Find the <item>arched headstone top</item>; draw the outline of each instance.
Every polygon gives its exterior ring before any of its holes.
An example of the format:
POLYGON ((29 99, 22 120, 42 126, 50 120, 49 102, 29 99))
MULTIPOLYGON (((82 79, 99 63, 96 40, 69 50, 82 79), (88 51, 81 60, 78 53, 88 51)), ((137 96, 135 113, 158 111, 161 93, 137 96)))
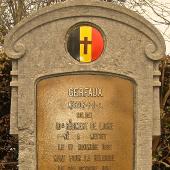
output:
POLYGON ((13 28, 6 38, 5 43, 5 50, 7 54, 12 60, 12 77, 11 88, 12 93, 10 121, 10 132, 19 136, 19 170, 32 169, 30 170, 55 169, 61 170, 73 169, 77 170, 84 169, 102 169, 113 170, 111 169, 123 170, 140 169, 151 170, 152 162, 152 136, 160 136, 160 111, 159 94, 160 82, 159 59, 163 57, 165 53, 165 45, 163 37, 155 27, 142 17, 126 8, 112 4, 98 1, 76 0, 72 0, 57 4, 53 6, 44 8, 36 13, 23 20, 13 28), (68 146, 58 145, 60 144, 71 144, 72 147, 69 151, 68 146), (74 153, 80 153, 79 157, 74 153), (57 157, 62 153, 63 157, 57 157), (66 162, 61 162, 62 158, 66 162))
POLYGON ((149 22, 141 16, 130 10, 124 7, 109 3, 97 1, 72 0, 67 2, 59 3, 51 7, 46 7, 40 10, 36 13, 24 19, 11 30, 7 37, 5 42, 5 46, 6 52, 9 57, 13 59, 18 59, 24 55, 26 50, 25 45, 18 42, 19 40, 32 30, 37 29, 41 26, 46 24, 52 22, 65 19, 78 18, 90 18, 94 17, 97 18, 101 18, 118 22, 122 23, 137 30, 151 40, 152 43, 146 43, 144 49, 147 57, 153 60, 158 60, 164 56, 165 52, 165 45, 164 40, 162 36, 158 30, 149 22))

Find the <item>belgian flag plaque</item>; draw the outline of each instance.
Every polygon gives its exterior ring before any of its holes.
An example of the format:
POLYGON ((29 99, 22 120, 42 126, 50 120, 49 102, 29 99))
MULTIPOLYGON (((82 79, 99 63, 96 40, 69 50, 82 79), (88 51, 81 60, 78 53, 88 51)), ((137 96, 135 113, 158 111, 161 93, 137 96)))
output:
POLYGON ((71 31, 69 35, 67 45, 68 51, 73 58, 82 63, 87 63, 92 62, 98 59, 101 55, 103 51, 104 47, 104 42, 102 34, 98 29, 92 26, 88 25, 81 25, 83 26, 78 26, 71 31))

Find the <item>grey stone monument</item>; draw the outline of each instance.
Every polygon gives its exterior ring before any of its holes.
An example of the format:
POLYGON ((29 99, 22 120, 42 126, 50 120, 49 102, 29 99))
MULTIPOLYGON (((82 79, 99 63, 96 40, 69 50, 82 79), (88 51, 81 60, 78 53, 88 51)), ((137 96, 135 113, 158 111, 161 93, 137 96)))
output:
POLYGON ((159 90, 160 84, 159 79, 160 73, 158 69, 159 61, 165 54, 165 46, 163 38, 156 28, 142 17, 135 13, 122 7, 108 3, 97 1, 75 0, 71 0, 54 6, 45 8, 25 19, 11 30, 5 41, 6 54, 12 59, 11 83, 12 91, 10 126, 10 134, 18 134, 19 140, 19 170, 109 170, 151 170, 152 164, 152 137, 160 135, 160 117, 159 90))

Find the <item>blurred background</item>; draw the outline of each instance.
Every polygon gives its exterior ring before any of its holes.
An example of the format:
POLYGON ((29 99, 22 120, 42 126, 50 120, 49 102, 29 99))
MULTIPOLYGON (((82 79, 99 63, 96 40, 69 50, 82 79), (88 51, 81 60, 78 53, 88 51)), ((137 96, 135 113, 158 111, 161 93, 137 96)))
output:
MULTIPOLYGON (((63 3, 67 0, 0 0, 0 170, 14 170, 18 169, 18 140, 17 135, 9 135, 10 123, 10 103, 11 97, 10 80, 11 62, 9 58, 5 54, 3 46, 5 37, 12 28, 25 17, 29 16, 33 12, 35 12, 44 7, 54 5, 58 3, 63 3)), ((160 66, 161 76, 160 80, 162 84, 160 88, 161 118, 161 125, 162 129, 161 136, 153 138, 153 170, 170 170, 170 55, 170 0, 100 0, 107 3, 116 4, 123 6, 130 9, 143 16, 153 24, 162 34, 165 40, 166 44, 166 55, 161 57, 160 66)))

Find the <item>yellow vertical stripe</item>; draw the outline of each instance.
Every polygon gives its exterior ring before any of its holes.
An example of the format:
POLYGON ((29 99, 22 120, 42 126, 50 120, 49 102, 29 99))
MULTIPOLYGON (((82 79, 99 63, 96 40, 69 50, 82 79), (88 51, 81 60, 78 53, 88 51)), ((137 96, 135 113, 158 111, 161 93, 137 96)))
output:
MULTIPOLYGON (((85 45, 83 43, 80 43, 80 62, 91 62, 92 46, 93 45, 89 43, 85 48, 85 45), (87 54, 85 54, 85 49, 87 46, 87 54)), ((80 29, 80 42, 83 41, 85 41, 85 38, 86 36, 88 41, 92 41, 92 27, 88 26, 81 26, 80 29)))

